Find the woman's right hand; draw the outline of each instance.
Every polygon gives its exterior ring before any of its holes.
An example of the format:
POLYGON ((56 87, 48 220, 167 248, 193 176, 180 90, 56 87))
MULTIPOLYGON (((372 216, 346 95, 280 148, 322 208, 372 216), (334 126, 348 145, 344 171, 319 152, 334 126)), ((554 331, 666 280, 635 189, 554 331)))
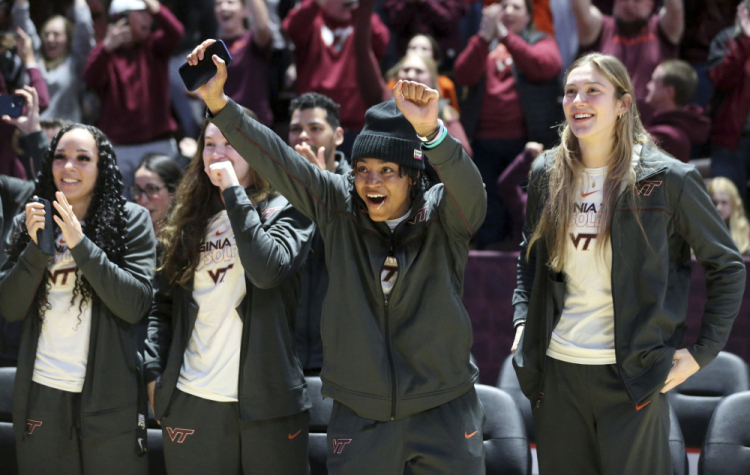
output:
POLYGON ((516 351, 520 342, 521 337, 525 326, 524 324, 521 324, 516 327, 516 331, 513 343, 511 348, 511 352, 513 355, 516 351))
MULTIPOLYGON (((149 403, 152 413, 155 417, 154 404, 155 392, 155 388, 156 381, 151 382, 147 384, 147 389, 149 401, 149 403)), ((157 420, 157 423, 161 426, 160 421, 157 420)))
POLYGON ((37 230, 44 229, 45 225, 45 213, 44 204, 37 202, 29 202, 25 208, 25 214, 26 218, 25 223, 29 234, 34 243, 38 245, 37 238, 37 230))
MULTIPOLYGON (((199 87, 198 91, 212 114, 216 114, 221 111, 228 101, 223 89, 227 78, 227 68, 225 62, 215 54, 212 59, 217 68, 217 73, 205 84, 199 87)), ((189 65, 193 66, 197 65, 199 61, 203 59, 206 48, 207 48, 217 40, 211 39, 205 41, 195 48, 187 57, 187 61, 189 65)))

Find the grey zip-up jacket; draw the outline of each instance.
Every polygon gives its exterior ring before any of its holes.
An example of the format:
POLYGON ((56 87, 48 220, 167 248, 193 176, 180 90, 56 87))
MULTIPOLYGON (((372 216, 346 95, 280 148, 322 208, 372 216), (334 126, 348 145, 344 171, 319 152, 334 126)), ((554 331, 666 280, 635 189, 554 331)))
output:
MULTIPOLYGON (((81 401, 80 422, 81 438, 85 439, 116 434, 134 430, 138 423, 138 410, 139 392, 139 380, 142 376, 133 325, 146 315, 151 303, 152 287, 151 282, 155 260, 155 238, 149 212, 137 204, 125 203, 126 226, 126 248, 121 265, 113 264, 104 252, 85 236, 70 252, 79 270, 89 281, 95 292, 92 304, 90 344, 81 401)), ((50 257, 42 252, 32 240, 17 260, 7 259, 0 274, 0 312, 9 321, 23 320, 23 324, 13 400, 14 431, 18 439, 25 437, 28 400, 41 327, 34 301, 37 289, 47 269, 50 257)), ((15 218, 14 230, 25 222, 24 212, 15 218)))
POLYGON ((247 162, 298 209, 317 224, 325 243, 325 254, 329 277, 329 290, 324 302, 321 329, 324 351, 322 394, 351 408, 364 418, 383 421, 400 419, 448 402, 470 390, 477 378, 478 370, 469 360, 472 337, 471 321, 461 301, 469 239, 485 219, 486 197, 480 173, 457 141, 448 135, 436 148, 423 151, 443 181, 415 199, 408 218, 391 233, 387 224, 370 220, 365 206, 347 177, 321 171, 290 148, 272 131, 249 118, 232 100, 211 120, 247 162), (399 275, 386 304, 381 285, 381 270, 391 248, 398 262, 399 275))
MULTIPOLYGON (((638 200, 636 209, 629 207, 625 198, 620 195, 611 225, 612 267, 611 274, 614 311, 616 365, 632 403, 638 404, 664 385, 671 368, 674 352, 683 346, 690 280, 691 247, 706 273, 707 297, 701 329, 697 342, 688 349, 701 367, 711 362, 725 345, 734 320, 738 314, 745 286, 745 265, 725 225, 718 214, 695 167, 671 158, 650 143, 642 147, 640 163, 636 169, 638 200), (634 212, 639 212, 645 235, 636 220, 634 212)), ((525 259, 527 244, 539 220, 547 197, 545 191, 555 150, 544 154, 534 162, 528 187, 527 218, 521 252, 518 263, 517 286, 513 298, 515 326, 525 322, 523 334, 513 360, 523 393, 534 403, 543 398, 545 357, 552 333, 562 313, 565 291, 565 274, 552 272, 547 265, 549 254, 542 242, 534 243, 529 261, 525 259)))
MULTIPOLYGON (((237 311, 243 322, 238 386, 239 416, 241 420, 259 420, 293 415, 310 408, 311 404, 301 366, 294 349, 293 322, 299 296, 299 277, 297 273, 307 257, 315 227, 311 221, 293 208, 282 195, 273 195, 260 203, 257 210, 241 186, 224 189, 223 195, 230 222, 235 235, 238 254, 245 272, 246 294, 237 311)), ((146 381, 156 381, 154 409, 156 420, 169 419, 169 405, 176 387, 186 350, 194 329, 199 308, 192 296, 193 279, 186 288, 176 285, 170 286, 160 271, 156 277, 154 301, 150 312, 145 360, 146 381)), ((222 210, 222 203, 217 202, 216 212, 222 210)))

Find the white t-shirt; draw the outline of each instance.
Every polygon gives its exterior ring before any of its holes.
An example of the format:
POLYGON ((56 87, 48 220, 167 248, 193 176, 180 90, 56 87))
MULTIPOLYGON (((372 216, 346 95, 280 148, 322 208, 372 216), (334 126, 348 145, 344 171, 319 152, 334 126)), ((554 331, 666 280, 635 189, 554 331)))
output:
MULTIPOLYGON (((394 286, 398 276, 398 264, 391 248, 385 261, 381 271, 381 283, 385 299, 387 300, 393 287, 394 286)), ((409 217, 409 211, 403 216, 399 218, 384 221, 389 227, 392 233, 398 225, 409 217)))
POLYGON ((48 277, 51 284, 47 298, 52 308, 47 310, 44 316, 38 343, 32 378, 36 383, 64 391, 78 393, 82 392, 86 372, 91 330, 91 302, 84 304, 79 315, 80 294, 71 307, 71 299, 78 272, 78 268, 61 233, 55 240, 56 253, 53 262, 47 267, 48 277))
POLYGON ((239 259, 235 237, 226 210, 221 210, 209 224, 206 236, 200 247, 200 260, 194 275, 193 297, 199 308, 194 328, 185 353, 176 388, 186 393, 209 400, 224 402, 236 402, 238 398, 238 386, 240 354, 243 323, 236 310, 246 295, 246 286, 243 267, 239 259))
POLYGON ((566 279, 564 306, 561 317, 553 331, 547 355, 558 360, 576 364, 599 365, 616 363, 614 344, 614 311, 611 289, 611 272, 612 258, 611 241, 601 242, 597 241, 598 227, 597 217, 602 209, 603 187, 607 172, 607 167, 593 169, 587 168, 579 185, 574 216, 569 227, 565 261, 563 269, 566 279), (603 254, 599 248, 601 244, 605 246, 603 254))

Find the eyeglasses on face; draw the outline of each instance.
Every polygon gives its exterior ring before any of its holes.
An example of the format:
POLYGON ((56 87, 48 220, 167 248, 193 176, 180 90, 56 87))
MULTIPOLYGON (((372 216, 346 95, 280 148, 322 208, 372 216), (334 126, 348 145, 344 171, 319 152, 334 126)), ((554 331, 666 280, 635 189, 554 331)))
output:
POLYGON ((137 185, 133 185, 129 188, 129 192, 132 198, 136 200, 140 198, 144 193, 149 199, 156 197, 159 193, 159 192, 166 187, 152 184, 146 184, 145 189, 140 187, 137 185))

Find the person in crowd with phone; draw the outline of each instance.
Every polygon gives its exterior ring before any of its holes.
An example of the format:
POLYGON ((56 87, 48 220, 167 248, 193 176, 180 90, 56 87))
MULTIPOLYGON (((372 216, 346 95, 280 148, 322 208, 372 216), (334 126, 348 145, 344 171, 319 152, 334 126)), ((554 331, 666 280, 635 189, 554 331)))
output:
MULTIPOLYGON (((0 116, 17 117, 22 116, 22 110, 15 105, 23 104, 24 100, 14 95, 14 91, 20 90, 25 84, 37 90, 39 110, 43 112, 49 105, 49 95, 46 83, 43 78, 34 55, 32 39, 22 29, 17 28, 18 34, 15 45, 16 56, 20 59, 28 77, 28 84, 13 74, 6 75, 7 71, 3 67, 0 76, 0 116)), ((12 139, 16 126, 3 120, 0 124, 0 174, 25 179, 29 178, 24 166, 16 155, 12 139)))
POLYGON ((177 125, 171 113, 169 87, 169 57, 178 46, 183 33, 183 27, 170 11, 156 0, 112 0, 109 9, 110 23, 105 39, 91 51, 82 77, 89 88, 93 89, 101 97, 101 113, 97 124, 110 138, 115 147, 123 178, 124 186, 126 190, 134 183, 134 173, 142 157, 148 153, 161 153, 173 157, 177 155, 177 146, 173 136, 177 129, 177 125), (152 31, 154 20, 160 28, 152 31))
POLYGON ((564 109, 566 120, 559 146, 542 154, 534 163, 529 177, 526 226, 518 266, 518 283, 514 296, 516 335, 513 361, 523 393, 532 401, 540 475, 624 474, 661 475, 672 473, 669 438, 669 406, 666 394, 713 360, 726 343, 745 290, 745 266, 727 228, 714 207, 696 168, 670 157, 654 145, 641 122, 636 105, 636 95, 625 66, 616 57, 593 52, 572 63, 564 79, 564 109), (705 270, 707 301, 697 341, 685 349, 683 345, 690 281, 691 249, 705 270))
POLYGON ((264 125, 273 127, 273 117, 269 97, 270 93, 269 78, 269 62, 271 51, 272 34, 269 22, 269 12, 263 0, 216 0, 214 9, 224 43, 232 57, 232 64, 228 66, 231 78, 226 85, 226 92, 237 103, 252 110, 264 125), (249 22, 248 18, 252 18, 252 30, 249 22))
MULTIPOLYGON (((17 117, 2 116, 3 122, 15 126, 20 134, 19 143, 26 153, 29 171, 41 169, 41 164, 49 144, 42 127, 39 115, 39 98, 35 89, 29 86, 24 86, 23 90, 17 90, 15 94, 23 99, 25 107, 21 116, 17 117)), ((30 179, 24 180, 4 175, 0 175, 0 248, 0 269, 6 260, 5 246, 13 226, 13 219, 23 208, 35 191, 35 181, 30 179)), ((7 322, 0 312, 0 367, 17 366, 22 322, 7 322)), ((36 173, 28 173, 27 176, 32 177, 36 173)))
POLYGON ((60 118, 76 122, 82 122, 82 98, 84 91, 84 84, 80 79, 90 51, 95 45, 94 39, 93 20, 86 0, 75 0, 73 8, 74 23, 62 15, 56 15, 48 19, 42 26, 40 42, 36 28, 29 17, 29 0, 15 0, 13 10, 14 22, 18 25, 31 37, 34 44, 41 44, 40 48, 36 50, 39 57, 39 68, 48 87, 50 98, 50 105, 42 115, 42 119, 60 118))
POLYGON ((20 352, 14 390, 13 417, 20 475, 46 473, 78 475, 84 473, 146 474, 148 470, 145 427, 146 401, 133 327, 149 310, 152 294, 151 278, 155 260, 155 239, 147 210, 124 200, 122 182, 113 147, 100 129, 76 123, 61 130, 51 143, 34 193, 47 202, 30 202, 14 221, 14 231, 7 247, 9 256, 0 273, 0 312, 7 321, 23 321, 20 352), (55 247, 49 256, 39 246, 48 235, 55 247))
MULTIPOLYGON (((344 143, 337 148, 346 155, 350 155, 354 139, 364 125, 364 116, 369 104, 363 99, 357 80, 357 54, 354 47, 354 38, 356 27, 353 17, 360 2, 344 0, 304 0, 283 20, 283 28, 294 44, 297 81, 296 86, 298 94, 309 92, 317 92, 330 98, 341 105, 341 124, 345 132, 344 143)), ((373 54, 378 61, 384 57, 389 43, 389 31, 376 14, 370 14, 367 19, 370 23, 371 43, 366 55, 373 54)))
POLYGON ((472 338, 471 323, 460 298, 469 241, 485 217, 486 199, 479 172, 458 143, 438 120, 438 91, 417 83, 401 80, 394 89, 395 101, 384 102, 367 110, 365 127, 353 146, 352 175, 346 177, 319 170, 267 128, 249 118, 222 91, 228 72, 219 56, 204 57, 204 51, 214 40, 208 40, 196 48, 187 60, 193 66, 201 60, 213 60, 219 72, 198 90, 207 104, 211 119, 242 158, 293 204, 319 226, 328 256, 336 255, 336 265, 328 268, 330 286, 324 303, 321 326, 324 354, 322 373, 323 395, 335 400, 328 428, 328 472, 332 474, 401 474, 408 464, 415 474, 431 472, 473 474, 484 473, 484 450, 481 436, 484 414, 474 388, 478 373, 469 356, 472 338), (426 190, 424 163, 428 157, 444 182, 426 190))
POLYGON ((170 473, 207 474, 309 474, 308 451, 309 398, 303 373, 294 349, 293 323, 299 289, 298 273, 309 252, 314 226, 242 159, 217 126, 206 120, 199 138, 199 147, 176 193, 174 209, 161 235, 161 264, 156 277, 154 301, 150 312, 146 350, 146 376, 152 409, 163 430, 166 467, 170 473))

